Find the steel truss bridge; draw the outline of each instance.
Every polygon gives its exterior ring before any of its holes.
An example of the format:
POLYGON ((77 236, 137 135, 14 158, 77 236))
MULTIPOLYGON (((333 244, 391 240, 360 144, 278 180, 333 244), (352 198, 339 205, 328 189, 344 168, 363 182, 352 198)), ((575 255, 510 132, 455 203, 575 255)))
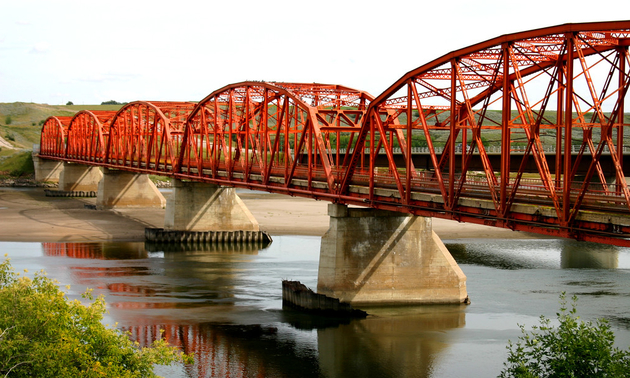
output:
POLYGON ((623 148, 629 123, 623 112, 630 83, 629 67, 630 21, 562 25, 505 35, 446 54, 405 74, 379 96, 338 85, 245 81, 220 88, 197 103, 142 101, 129 103, 116 112, 82 110, 73 117, 51 117, 42 125, 40 157, 216 184, 326 200, 332 202, 456 220, 568 238, 630 246, 630 194, 624 172, 623 148), (413 159, 420 145, 429 163, 417 168, 413 159), (489 149, 499 149, 500 159, 490 159, 489 149))

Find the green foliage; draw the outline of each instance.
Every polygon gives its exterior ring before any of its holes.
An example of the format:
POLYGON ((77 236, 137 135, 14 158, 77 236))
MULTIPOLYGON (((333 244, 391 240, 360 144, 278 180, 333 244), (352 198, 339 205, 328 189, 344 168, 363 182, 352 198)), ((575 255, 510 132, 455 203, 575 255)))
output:
POLYGON ((571 310, 567 309, 567 303, 564 292, 560 297, 561 308, 557 316, 560 325, 556 328, 551 325, 551 320, 541 315, 539 326, 534 326, 531 332, 526 331, 523 325, 519 325, 523 334, 515 345, 510 341, 508 346, 509 354, 500 378, 515 377, 522 378, 545 377, 630 377, 630 351, 624 351, 614 347, 614 334, 605 320, 599 320, 595 323, 581 321, 576 314, 577 297, 572 298, 571 310))
POLYGON ((14 177, 21 177, 25 175, 32 174, 34 173, 34 166, 32 158, 31 153, 27 151, 14 154, 0 161, 0 172, 6 172, 9 176, 14 177))
POLYGON ((74 105, 72 101, 68 101, 66 104, 67 106, 74 105))
POLYGON ((6 132, 8 133, 5 134, 5 138, 6 140, 15 141, 15 137, 13 133, 6 132))
POLYGON ((192 358, 171 347, 163 340, 155 342, 152 348, 140 348, 122 332, 108 328, 101 323, 106 305, 102 296, 94 299, 88 290, 83 297, 90 302, 86 307, 78 300, 69 300, 58 287, 57 282, 47 278, 43 272, 36 273, 33 279, 22 277, 13 270, 7 258, 0 265, 0 374, 12 377, 154 377, 153 364, 169 364, 180 361, 190 363, 192 358))
POLYGON ((10 125, 12 122, 12 117, 9 115, 8 114, 5 118, 5 123, 6 125, 10 125))
POLYGON ((125 102, 121 103, 114 100, 108 100, 110 101, 105 101, 100 104, 103 105, 123 105, 128 104, 125 102))

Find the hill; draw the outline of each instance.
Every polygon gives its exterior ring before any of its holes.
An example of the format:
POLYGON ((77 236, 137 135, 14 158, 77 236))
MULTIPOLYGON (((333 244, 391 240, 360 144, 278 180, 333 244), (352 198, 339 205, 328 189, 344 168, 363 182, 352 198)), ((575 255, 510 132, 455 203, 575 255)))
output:
POLYGON ((79 111, 86 109, 95 110, 117 110, 121 108, 121 105, 53 105, 30 103, 17 102, 13 103, 0 103, 0 138, 5 139, 0 141, 0 157, 7 155, 10 148, 7 144, 11 145, 16 149, 22 149, 31 150, 33 144, 39 143, 39 135, 43 124, 46 119, 51 116, 72 116, 79 111))

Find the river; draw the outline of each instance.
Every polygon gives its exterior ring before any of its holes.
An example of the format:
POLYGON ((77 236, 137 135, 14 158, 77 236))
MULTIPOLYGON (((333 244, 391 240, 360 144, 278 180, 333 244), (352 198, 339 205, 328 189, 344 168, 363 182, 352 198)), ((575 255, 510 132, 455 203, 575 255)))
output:
POLYGON ((281 310, 281 279, 299 280, 311 288, 316 288, 320 238, 304 236, 277 236, 268 248, 261 250, 240 249, 166 250, 141 243, 0 243, 0 251, 7 253, 17 271, 43 269, 62 286, 71 285, 69 297, 75 299, 88 287, 105 296, 109 307, 105 322, 131 332, 131 337, 147 346, 163 328, 168 341, 196 354, 196 363, 191 366, 158 367, 156 373, 169 377, 493 377, 499 374, 507 355, 506 345, 520 336, 519 323, 528 327, 538 324, 539 316, 555 317, 561 292, 578 296, 578 314, 585 320, 608 319, 615 333, 617 347, 628 348, 630 344, 630 249, 561 240, 444 240, 466 275, 471 305, 367 308, 368 319, 343 322, 281 310))

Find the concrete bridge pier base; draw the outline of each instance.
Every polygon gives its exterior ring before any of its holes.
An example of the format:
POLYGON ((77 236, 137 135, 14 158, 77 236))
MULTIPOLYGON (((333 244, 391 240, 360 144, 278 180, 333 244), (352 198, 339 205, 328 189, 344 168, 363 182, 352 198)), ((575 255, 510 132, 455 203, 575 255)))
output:
POLYGON ((354 305, 379 305, 463 303, 467 302, 466 277, 432 228, 431 218, 407 215, 399 213, 363 208, 349 208, 343 205, 330 204, 328 210, 330 218, 330 226, 321 243, 317 292, 334 297, 354 305))
POLYGON ((32 156, 33 162, 34 163, 35 179, 38 182, 53 182, 58 183, 60 179, 61 172, 63 171, 63 162, 55 160, 43 159, 38 156, 34 152, 32 156))
POLYGON ((64 162, 63 165, 63 170, 60 175, 59 180, 59 190, 64 191, 83 191, 88 192, 93 191, 97 191, 99 182, 103 176, 100 169, 98 167, 74 163, 64 162))
POLYGON ((98 186, 97 198, 96 205, 98 209, 107 209, 125 207, 152 207, 163 208, 166 204, 166 200, 146 174, 143 174, 102 168, 103 177, 98 186))
POLYGON ((173 179, 173 192, 167 202, 165 220, 165 230, 192 231, 259 231, 259 224, 236 193, 234 188, 229 188, 205 183, 189 182, 173 179))

